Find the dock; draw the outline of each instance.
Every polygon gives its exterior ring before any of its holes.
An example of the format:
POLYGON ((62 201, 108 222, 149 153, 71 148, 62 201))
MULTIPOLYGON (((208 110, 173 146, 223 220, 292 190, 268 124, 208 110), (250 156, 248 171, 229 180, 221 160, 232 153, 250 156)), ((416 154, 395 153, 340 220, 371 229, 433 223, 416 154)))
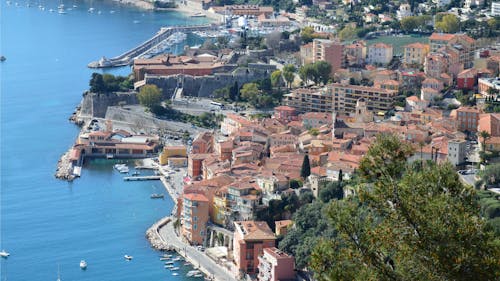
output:
POLYGON ((219 27, 216 25, 209 24, 205 25, 176 26, 168 27, 163 27, 152 37, 138 46, 118 56, 108 59, 104 57, 97 61, 92 62, 88 64, 88 68, 104 68, 124 66, 132 64, 134 59, 140 56, 149 52, 153 48, 173 34, 177 32, 190 33, 190 32, 201 31, 214 30, 219 27))
POLYGON ((123 178, 125 182, 126 181, 141 181, 156 180, 160 180, 161 178, 161 176, 151 175, 153 176, 128 176, 123 178))

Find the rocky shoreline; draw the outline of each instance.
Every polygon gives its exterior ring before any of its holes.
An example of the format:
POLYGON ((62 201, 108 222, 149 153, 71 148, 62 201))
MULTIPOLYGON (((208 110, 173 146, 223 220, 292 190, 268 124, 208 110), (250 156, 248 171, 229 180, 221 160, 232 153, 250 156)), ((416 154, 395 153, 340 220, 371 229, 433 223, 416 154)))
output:
POLYGON ((166 224, 171 222, 172 218, 168 216, 161 219, 150 227, 146 232, 146 237, 150 243, 152 248, 162 251, 175 251, 179 250, 177 249, 172 245, 168 244, 167 242, 162 239, 159 233, 159 229, 166 224))
POLYGON ((63 154, 57 164, 57 167, 55 175, 56 178, 63 180, 71 181, 75 179, 76 176, 72 173, 74 168, 71 160, 70 159, 70 151, 72 150, 68 150, 67 152, 63 154))

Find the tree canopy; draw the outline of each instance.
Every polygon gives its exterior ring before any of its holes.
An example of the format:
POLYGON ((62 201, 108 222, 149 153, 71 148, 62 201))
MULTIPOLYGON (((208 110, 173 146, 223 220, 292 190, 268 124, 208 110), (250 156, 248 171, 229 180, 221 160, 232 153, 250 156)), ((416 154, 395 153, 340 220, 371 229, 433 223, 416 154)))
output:
POLYGON ((119 91, 128 91, 133 88, 133 82, 130 78, 121 76, 116 76, 109 74, 105 74, 93 73, 89 82, 90 92, 101 94, 106 94, 119 91))
POLYGON ((362 161, 359 173, 362 181, 356 188, 358 195, 344 200, 331 202, 328 208, 328 216, 337 234, 336 239, 323 239, 313 252, 311 265, 318 280, 496 280, 500 275, 500 265, 497 260, 500 255, 500 243, 481 218, 474 190, 462 184, 450 163, 439 165, 429 162, 424 165, 415 165, 407 164, 406 157, 412 150, 394 135, 379 136, 362 161))
POLYGON ((144 85, 140 90, 137 96, 139 100, 140 104, 151 109, 152 108, 160 104, 162 99, 162 95, 160 89, 155 85, 144 85))
POLYGON ((445 14, 440 21, 436 21, 435 25, 435 29, 442 32, 449 33, 455 33, 459 31, 460 27, 460 23, 458 19, 455 15, 451 14, 445 14))

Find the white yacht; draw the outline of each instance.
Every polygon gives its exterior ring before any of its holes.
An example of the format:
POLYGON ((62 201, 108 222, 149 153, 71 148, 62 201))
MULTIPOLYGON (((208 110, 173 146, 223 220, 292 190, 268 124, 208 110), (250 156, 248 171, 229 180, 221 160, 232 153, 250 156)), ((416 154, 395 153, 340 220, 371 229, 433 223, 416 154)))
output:
POLYGON ((125 255, 124 258, 127 260, 132 260, 133 257, 129 255, 125 255))
POLYGON ((91 6, 88 10, 89 13, 93 13, 95 9, 92 7, 91 6))
POLYGON ((9 253, 4 250, 3 249, 0 253, 0 256, 4 258, 6 258, 10 256, 10 253, 9 253))
POLYGON ((178 274, 179 273, 175 272, 171 274, 174 276, 178 276, 178 274))
POLYGON ((84 270, 87 268, 87 262, 85 260, 81 260, 80 263, 80 267, 83 271, 84 270))

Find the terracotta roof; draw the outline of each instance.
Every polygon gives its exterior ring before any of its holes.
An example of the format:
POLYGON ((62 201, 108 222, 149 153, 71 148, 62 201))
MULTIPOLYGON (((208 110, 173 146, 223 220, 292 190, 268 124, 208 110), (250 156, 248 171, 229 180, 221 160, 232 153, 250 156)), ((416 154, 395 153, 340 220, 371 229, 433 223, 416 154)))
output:
POLYGON ((274 110, 287 111, 296 111, 296 109, 292 107, 288 106, 277 106, 279 107, 275 107, 274 110))
POLYGON ((191 201, 208 202, 208 199, 203 194, 195 193, 187 193, 189 194, 184 194, 183 198, 191 201))
POLYGON ((406 100, 417 102, 420 101, 420 98, 416 96, 409 96, 411 97, 407 97, 406 100))
POLYGON ((429 38, 429 40, 449 41, 455 37, 455 34, 441 33, 433 33, 429 38))
POLYGON ((392 45, 379 42, 380 43, 376 43, 372 45, 370 45, 370 48, 378 48, 391 49, 393 48, 392 45))
POLYGON ((424 44, 419 42, 414 42, 416 43, 412 43, 404 46, 406 48, 412 48, 419 49, 428 48, 429 46, 428 44, 424 44))
POLYGON ((275 240, 276 238, 273 231, 270 228, 266 222, 262 221, 236 221, 234 223, 238 231, 241 231, 243 234, 243 240, 247 241, 264 240, 275 240))

